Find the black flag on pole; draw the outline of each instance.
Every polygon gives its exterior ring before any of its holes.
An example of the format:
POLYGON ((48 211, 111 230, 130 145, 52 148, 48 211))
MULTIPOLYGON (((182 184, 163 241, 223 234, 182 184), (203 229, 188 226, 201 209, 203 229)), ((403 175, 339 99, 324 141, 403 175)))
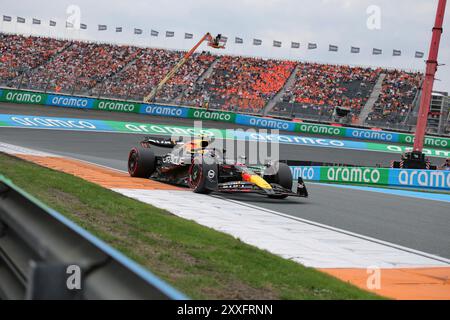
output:
POLYGON ((282 43, 283 42, 274 40, 273 42, 273 46, 276 47, 280 48, 281 46, 282 48, 282 43))
POLYGON ((352 45, 351 49, 351 53, 360 53, 360 48, 358 47, 353 47, 352 45))
POLYGON ((138 28, 135 28, 134 30, 134 34, 139 35, 141 35, 143 32, 143 30, 138 28))
POLYGON ((424 53, 422 52, 416 51, 415 54, 415 58, 423 58, 424 57, 424 53))
POLYGON ((308 46, 309 51, 310 50, 317 49, 317 44, 315 43, 309 43, 308 46))
POLYGON ((401 50, 398 50, 394 49, 393 52, 393 56, 401 56, 401 50))
POLYGON ((151 30, 151 36, 156 37, 160 36, 159 35, 159 32, 155 30, 151 30))
POLYGON ((107 30, 107 26, 105 25, 98 25, 98 31, 103 31, 107 30))
POLYGON ((300 43, 298 42, 291 42, 291 48, 294 49, 299 49, 300 47, 300 43))
POLYGON ((253 41, 253 45, 258 46, 262 45, 262 40, 258 39, 254 39, 253 41))
POLYGON ((171 31, 166 31, 166 37, 174 37, 175 36, 175 32, 171 31))
POLYGON ((49 24, 51 27, 55 27, 56 25, 56 21, 51 20, 50 19, 49 24))
POLYGON ((10 16, 3 15, 3 21, 6 22, 11 22, 12 21, 12 17, 10 16))
POLYGON ((17 17, 17 23, 25 23, 26 21, 26 19, 22 17, 17 17))
POLYGON ((373 48, 373 55, 381 55, 382 54, 382 50, 381 49, 373 48))
POLYGON ((74 28, 74 27, 73 23, 66 21, 66 28, 74 28))
POLYGON ((85 24, 81 23, 80 25, 80 29, 85 30, 87 30, 87 24, 85 24))
POLYGON ((123 29, 122 27, 116 27, 116 33, 120 33, 124 30, 123 29))
POLYGON ((329 51, 334 52, 338 52, 338 46, 334 45, 329 45, 329 51))
POLYGON ((33 18, 32 20, 32 24, 36 25, 40 25, 41 24, 41 20, 33 18))
POLYGON ((188 39, 193 39, 193 34, 189 33, 185 33, 185 37, 183 38, 188 39))
POLYGON ((243 39, 238 37, 235 37, 235 43, 238 44, 243 44, 243 39))

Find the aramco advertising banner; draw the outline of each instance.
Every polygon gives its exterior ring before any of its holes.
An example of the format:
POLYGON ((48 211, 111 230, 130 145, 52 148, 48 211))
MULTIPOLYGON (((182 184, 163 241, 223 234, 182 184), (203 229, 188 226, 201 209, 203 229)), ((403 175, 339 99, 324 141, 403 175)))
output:
POLYGON ((383 168, 349 167, 290 167, 295 180, 300 177, 306 180, 326 183, 351 184, 379 186, 405 187, 423 189, 433 189, 450 191, 450 171, 434 170, 391 169, 383 168))

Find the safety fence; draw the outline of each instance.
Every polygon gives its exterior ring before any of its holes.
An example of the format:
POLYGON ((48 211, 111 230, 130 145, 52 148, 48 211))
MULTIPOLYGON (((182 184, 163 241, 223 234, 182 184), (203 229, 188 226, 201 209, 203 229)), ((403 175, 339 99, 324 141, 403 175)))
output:
MULTIPOLYGON (((217 111, 188 107, 156 104, 146 104, 135 102, 116 100, 109 100, 63 95, 8 89, 0 89, 0 101, 5 102, 25 104, 33 104, 59 107, 100 110, 114 112, 121 112, 190 119, 203 120, 210 120, 268 129, 274 129, 284 131, 326 136, 341 137, 362 140, 377 141, 410 145, 414 144, 414 135, 388 131, 356 128, 301 122, 296 122, 229 112, 217 111)), ((450 138, 426 136, 424 146, 445 149, 450 149, 450 138)))
POLYGON ((346 167, 292 166, 291 170, 295 179, 301 177, 307 181, 311 181, 327 183, 348 184, 355 184, 360 185, 392 187, 427 189, 450 191, 450 171, 428 170, 395 169, 360 167, 346 167))
POLYGON ((6 178, 0 176, 0 299, 65 299, 69 300, 90 299, 142 299, 149 300, 186 299, 186 297, 158 278, 57 212, 47 207, 19 188, 6 178))

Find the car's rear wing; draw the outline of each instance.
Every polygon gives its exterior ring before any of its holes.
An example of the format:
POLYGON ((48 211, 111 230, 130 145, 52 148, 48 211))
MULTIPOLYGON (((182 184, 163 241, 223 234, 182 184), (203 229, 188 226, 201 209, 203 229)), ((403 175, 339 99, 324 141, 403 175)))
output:
POLYGON ((159 147, 168 148, 172 148, 177 145, 180 141, 175 141, 169 138, 163 138, 149 137, 145 137, 143 141, 141 141, 141 145, 148 148, 151 145, 159 147))

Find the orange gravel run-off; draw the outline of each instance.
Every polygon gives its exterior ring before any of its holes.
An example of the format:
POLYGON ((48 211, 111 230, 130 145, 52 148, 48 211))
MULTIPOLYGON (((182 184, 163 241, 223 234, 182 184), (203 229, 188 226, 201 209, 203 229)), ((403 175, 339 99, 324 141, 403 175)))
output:
POLYGON ((40 165, 49 168, 73 175, 106 188, 142 189, 149 190, 187 190, 185 189, 176 187, 147 179, 132 178, 127 174, 80 161, 72 159, 68 159, 60 157, 48 157, 24 155, 16 155, 20 158, 40 165))
POLYGON ((450 300, 450 267, 442 267, 440 268, 422 268, 400 269, 381 269, 380 278, 380 289, 369 290, 367 284, 368 277, 372 274, 368 274, 366 269, 320 269, 320 270, 344 281, 352 283, 360 288, 377 294, 389 298, 405 300, 450 300))
MULTIPOLYGON (((367 280, 370 275, 365 269, 319 269, 322 271, 344 281, 349 282, 359 287, 364 290, 373 292, 379 295, 395 299, 429 299, 450 300, 450 268, 436 268, 398 269, 381 269, 381 288, 378 290, 369 290, 367 286, 367 280)), ((24 155, 15 155, 18 157, 31 162, 53 169, 76 176, 106 188, 114 188, 154 190, 187 190, 147 179, 130 178, 127 174, 98 166, 81 161, 59 157, 48 157, 24 155)))

